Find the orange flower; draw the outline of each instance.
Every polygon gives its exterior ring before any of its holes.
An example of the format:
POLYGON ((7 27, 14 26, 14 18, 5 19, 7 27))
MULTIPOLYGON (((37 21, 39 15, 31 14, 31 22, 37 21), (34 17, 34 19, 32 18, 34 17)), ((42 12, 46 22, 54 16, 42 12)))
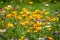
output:
POLYGON ((25 26, 26 23, 24 22, 19 23, 23 26, 25 26))
POLYGON ((7 14, 9 15, 6 15, 6 18, 10 18, 11 14, 7 14))
POLYGON ((37 27, 37 30, 42 30, 42 27, 37 27))
POLYGON ((12 13, 13 17, 15 15, 17 15, 17 13, 18 12, 14 11, 12 13))
POLYGON ((48 37, 48 40, 53 40, 53 38, 52 37, 48 37))
POLYGON ((31 22, 29 23, 32 25, 35 23, 31 22))
POLYGON ((34 3, 32 1, 27 3, 31 4, 30 5, 34 3))
POLYGON ((0 29, 0 33, 2 33, 4 31, 0 29))

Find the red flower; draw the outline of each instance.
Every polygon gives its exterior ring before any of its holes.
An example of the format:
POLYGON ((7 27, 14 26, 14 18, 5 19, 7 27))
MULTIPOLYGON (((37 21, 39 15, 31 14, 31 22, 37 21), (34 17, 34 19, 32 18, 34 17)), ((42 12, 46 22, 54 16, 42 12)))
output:
POLYGON ((16 8, 13 8, 13 10, 16 10, 16 8))
POLYGON ((48 20, 45 20, 45 22, 48 22, 48 20))
POLYGON ((2 11, 2 8, 0 8, 0 11, 2 11))

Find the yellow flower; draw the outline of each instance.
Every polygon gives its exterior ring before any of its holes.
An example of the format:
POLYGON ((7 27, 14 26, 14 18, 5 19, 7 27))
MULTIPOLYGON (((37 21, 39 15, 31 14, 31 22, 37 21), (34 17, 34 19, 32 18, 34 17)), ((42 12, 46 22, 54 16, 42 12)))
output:
POLYGON ((48 27, 47 30, 49 31, 53 28, 50 27, 48 27))
POLYGON ((29 16, 29 19, 33 19, 33 17, 31 16, 29 16))
POLYGON ((38 30, 34 30, 34 32, 38 32, 38 30))
POLYGON ((6 17, 6 18, 10 18, 11 16, 11 14, 7 14, 6 17))
POLYGON ((14 11, 12 13, 13 16, 17 15, 17 13, 18 12, 14 11))
POLYGON ((20 39, 19 37, 19 40, 23 40, 25 39, 20 39))
POLYGON ((16 17, 18 16, 14 15, 15 18, 18 18, 16 17))
POLYGON ((28 12, 28 11, 26 8, 22 8, 23 13, 24 12, 28 12))
POLYGON ((26 30, 26 32, 30 32, 30 30, 26 30))
POLYGON ((21 39, 24 39, 26 37, 22 36, 21 35, 21 39))
POLYGON ((37 24, 35 25, 39 26, 43 25, 42 22, 37 22, 37 24))
POLYGON ((48 40, 53 40, 53 38, 52 37, 48 37, 48 40))
POLYGON ((23 14, 22 17, 27 17, 27 14, 23 14))
POLYGON ((29 23, 28 19, 26 22, 25 20, 25 23, 29 23))
POLYGON ((45 14, 48 14, 48 12, 45 12, 45 14))
POLYGON ((52 18, 49 20, 53 22, 56 21, 58 20, 55 18, 52 18))
POLYGON ((34 3, 32 1, 27 3, 31 4, 30 5, 34 3))
POLYGON ((5 7, 6 10, 10 10, 10 7, 5 7))
POLYGON ((50 19, 50 16, 45 16, 46 19, 50 19))
POLYGON ((13 27, 13 24, 11 23, 6 24, 9 26, 7 27, 13 27))
POLYGON ((59 14, 56 16, 60 16, 60 12, 59 14))
POLYGON ((40 10, 35 10, 35 12, 40 12, 40 10))
POLYGON ((25 26, 26 23, 25 22, 21 22, 20 25, 25 26))
POLYGON ((17 19, 20 20, 23 18, 19 16, 18 17, 17 15, 17 19))
POLYGON ((25 12, 20 12, 20 14, 23 14, 25 12))
POLYGON ((37 27, 37 30, 42 30, 42 27, 37 27))

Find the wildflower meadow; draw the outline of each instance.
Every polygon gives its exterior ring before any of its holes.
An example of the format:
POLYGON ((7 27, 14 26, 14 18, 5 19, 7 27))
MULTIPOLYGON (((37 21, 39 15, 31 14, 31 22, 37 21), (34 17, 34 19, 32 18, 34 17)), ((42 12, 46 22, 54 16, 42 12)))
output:
POLYGON ((0 0, 0 40, 60 40, 60 0, 0 0))

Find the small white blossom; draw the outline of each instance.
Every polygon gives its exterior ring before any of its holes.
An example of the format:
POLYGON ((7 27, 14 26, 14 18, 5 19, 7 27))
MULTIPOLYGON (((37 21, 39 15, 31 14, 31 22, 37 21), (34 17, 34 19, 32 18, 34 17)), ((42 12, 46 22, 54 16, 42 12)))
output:
POLYGON ((49 4, 45 4, 45 6, 49 6, 49 4))
POLYGON ((45 40, 44 36, 43 38, 38 38, 38 40, 45 40))
POLYGON ((12 40, 14 40, 14 38, 9 39, 12 40))
POLYGON ((3 32, 6 32, 6 29, 3 29, 3 32))
POLYGON ((2 11, 2 15, 5 15, 5 11, 3 9, 2 11))
POLYGON ((7 6, 10 8, 12 8, 12 6, 10 5, 7 6))
POLYGON ((29 38, 25 38, 24 40, 29 40, 29 38))

